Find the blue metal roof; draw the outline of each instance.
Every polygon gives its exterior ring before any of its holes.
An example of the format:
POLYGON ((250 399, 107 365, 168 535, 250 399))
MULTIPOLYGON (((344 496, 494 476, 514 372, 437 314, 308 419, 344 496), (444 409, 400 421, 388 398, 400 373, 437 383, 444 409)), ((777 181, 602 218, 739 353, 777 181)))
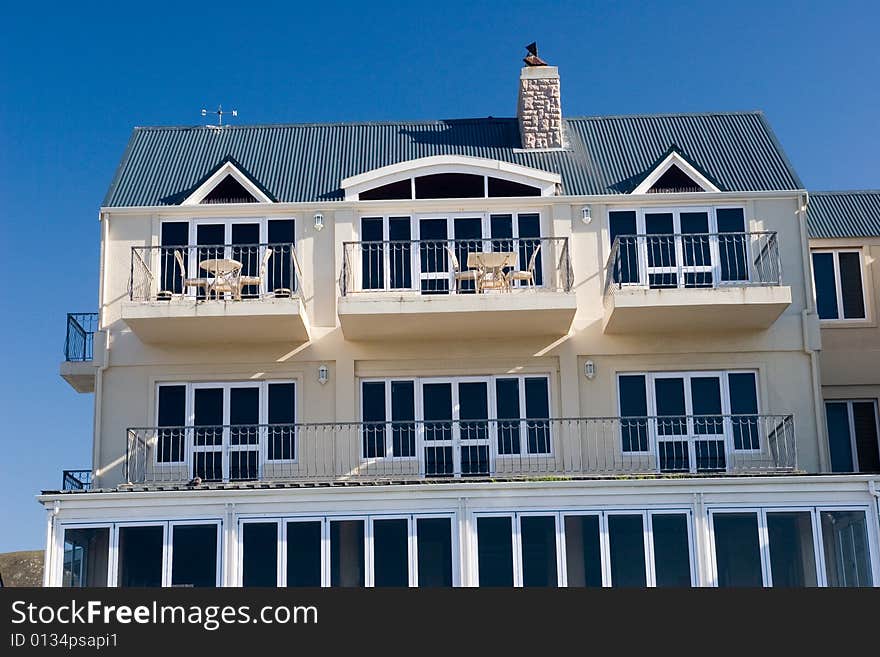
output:
POLYGON ((177 204, 210 172, 229 157, 240 163, 259 184, 280 202, 319 202, 343 200, 340 180, 384 166, 432 155, 460 155, 496 159, 561 174, 563 195, 629 193, 672 146, 726 191, 791 190, 803 187, 761 112, 742 112, 572 118, 564 120, 570 147, 565 151, 521 152, 518 122, 514 117, 415 122, 268 125, 253 126, 135 127, 103 205, 109 207, 177 204))
POLYGON ((857 191, 844 191, 810 192, 807 216, 810 238, 880 237, 880 190, 859 190, 857 191))

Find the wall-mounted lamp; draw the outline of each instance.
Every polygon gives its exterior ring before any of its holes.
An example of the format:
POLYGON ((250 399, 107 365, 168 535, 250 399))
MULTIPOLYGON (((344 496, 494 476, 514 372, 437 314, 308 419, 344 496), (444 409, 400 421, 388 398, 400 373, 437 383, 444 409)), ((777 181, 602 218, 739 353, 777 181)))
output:
POLYGON ((581 211, 582 216, 581 218, 582 222, 586 225, 590 224, 592 220, 591 211, 591 206, 584 206, 581 211))
POLYGON ((314 224, 315 230, 320 231, 324 228, 324 217, 322 213, 316 213, 314 216, 314 224))
POLYGON ((318 369, 318 382, 322 385, 326 384, 329 379, 329 368, 325 365, 321 365, 318 369))
POLYGON ((592 380, 595 376, 595 363, 591 360, 587 360, 584 365, 584 372, 587 379, 592 380))

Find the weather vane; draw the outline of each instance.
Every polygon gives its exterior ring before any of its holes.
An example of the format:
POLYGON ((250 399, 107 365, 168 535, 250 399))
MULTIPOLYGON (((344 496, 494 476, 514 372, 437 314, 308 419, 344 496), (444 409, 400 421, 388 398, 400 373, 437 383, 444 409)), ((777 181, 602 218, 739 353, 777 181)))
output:
MULTIPOLYGON (((218 109, 214 112, 218 117, 218 125, 221 126, 223 125, 223 116, 226 114, 231 114, 232 117, 237 117, 237 110, 233 109, 230 111, 225 111, 222 109, 222 105, 218 105, 218 109)), ((201 112, 201 116, 206 117, 209 113, 206 108, 202 108, 201 112)))

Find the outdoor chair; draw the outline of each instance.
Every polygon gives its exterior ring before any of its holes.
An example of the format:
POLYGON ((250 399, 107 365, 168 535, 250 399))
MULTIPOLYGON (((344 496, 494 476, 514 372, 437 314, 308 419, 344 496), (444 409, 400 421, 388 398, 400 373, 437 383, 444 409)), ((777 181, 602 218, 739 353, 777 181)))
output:
POLYGON ((513 271, 508 274, 508 277, 511 283, 518 281, 525 281, 530 288, 535 286, 535 276, 537 256, 541 248, 540 243, 535 249, 530 258, 527 270, 521 270, 513 271))
POLYGON ((274 250, 271 246, 267 246, 264 255, 262 259, 258 276, 252 276, 244 275, 240 276, 240 284, 241 288, 248 286, 258 286, 256 297, 260 294, 259 286, 262 286, 266 279, 268 263, 273 254, 274 250))
POLYGON ((458 259, 452 247, 446 246, 449 255, 452 272, 455 283, 455 291, 457 294, 460 290, 460 283, 463 281, 473 281, 477 290, 483 273, 477 269, 462 269, 458 259))

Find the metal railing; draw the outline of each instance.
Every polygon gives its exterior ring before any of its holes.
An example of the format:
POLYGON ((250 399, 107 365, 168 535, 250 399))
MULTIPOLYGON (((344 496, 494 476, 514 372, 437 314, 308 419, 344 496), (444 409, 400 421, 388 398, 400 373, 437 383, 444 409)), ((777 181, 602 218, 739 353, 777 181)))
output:
POLYGON ((94 334, 98 324, 98 313, 68 313, 64 351, 65 360, 81 362, 94 360, 94 334))
POLYGON ((605 295, 625 287, 660 288, 714 288, 723 287, 780 285, 782 281, 781 262, 776 232, 750 232, 746 233, 701 233, 650 235, 620 235, 614 241, 605 270, 605 295))
POLYGON ((340 294, 386 291, 415 291, 425 294, 475 293, 490 290, 512 291, 529 289, 540 291, 571 291, 573 277, 568 238, 537 237, 533 238, 497 238, 343 242, 343 266, 340 278, 340 294), (490 261, 488 253, 496 254, 490 261))
POLYGON ((77 490, 92 490, 93 474, 91 470, 63 470, 63 477, 62 490, 68 491, 77 490))
POLYGON ((131 484, 184 483, 197 477, 203 481, 282 481, 327 482, 357 480, 420 480, 470 476, 509 478, 579 477, 689 473, 737 474, 787 472, 797 470, 794 422, 791 415, 716 415, 663 417, 473 420, 157 427, 128 429, 124 479, 131 484))
POLYGON ((132 247, 129 286, 129 298, 134 301, 166 301, 183 298, 202 300, 213 299, 231 299, 240 300, 290 297, 295 294, 302 279, 302 272, 292 243, 262 243, 258 244, 228 244, 132 247), (221 271, 216 266, 210 269, 206 267, 211 261, 227 260, 228 271, 221 271))

